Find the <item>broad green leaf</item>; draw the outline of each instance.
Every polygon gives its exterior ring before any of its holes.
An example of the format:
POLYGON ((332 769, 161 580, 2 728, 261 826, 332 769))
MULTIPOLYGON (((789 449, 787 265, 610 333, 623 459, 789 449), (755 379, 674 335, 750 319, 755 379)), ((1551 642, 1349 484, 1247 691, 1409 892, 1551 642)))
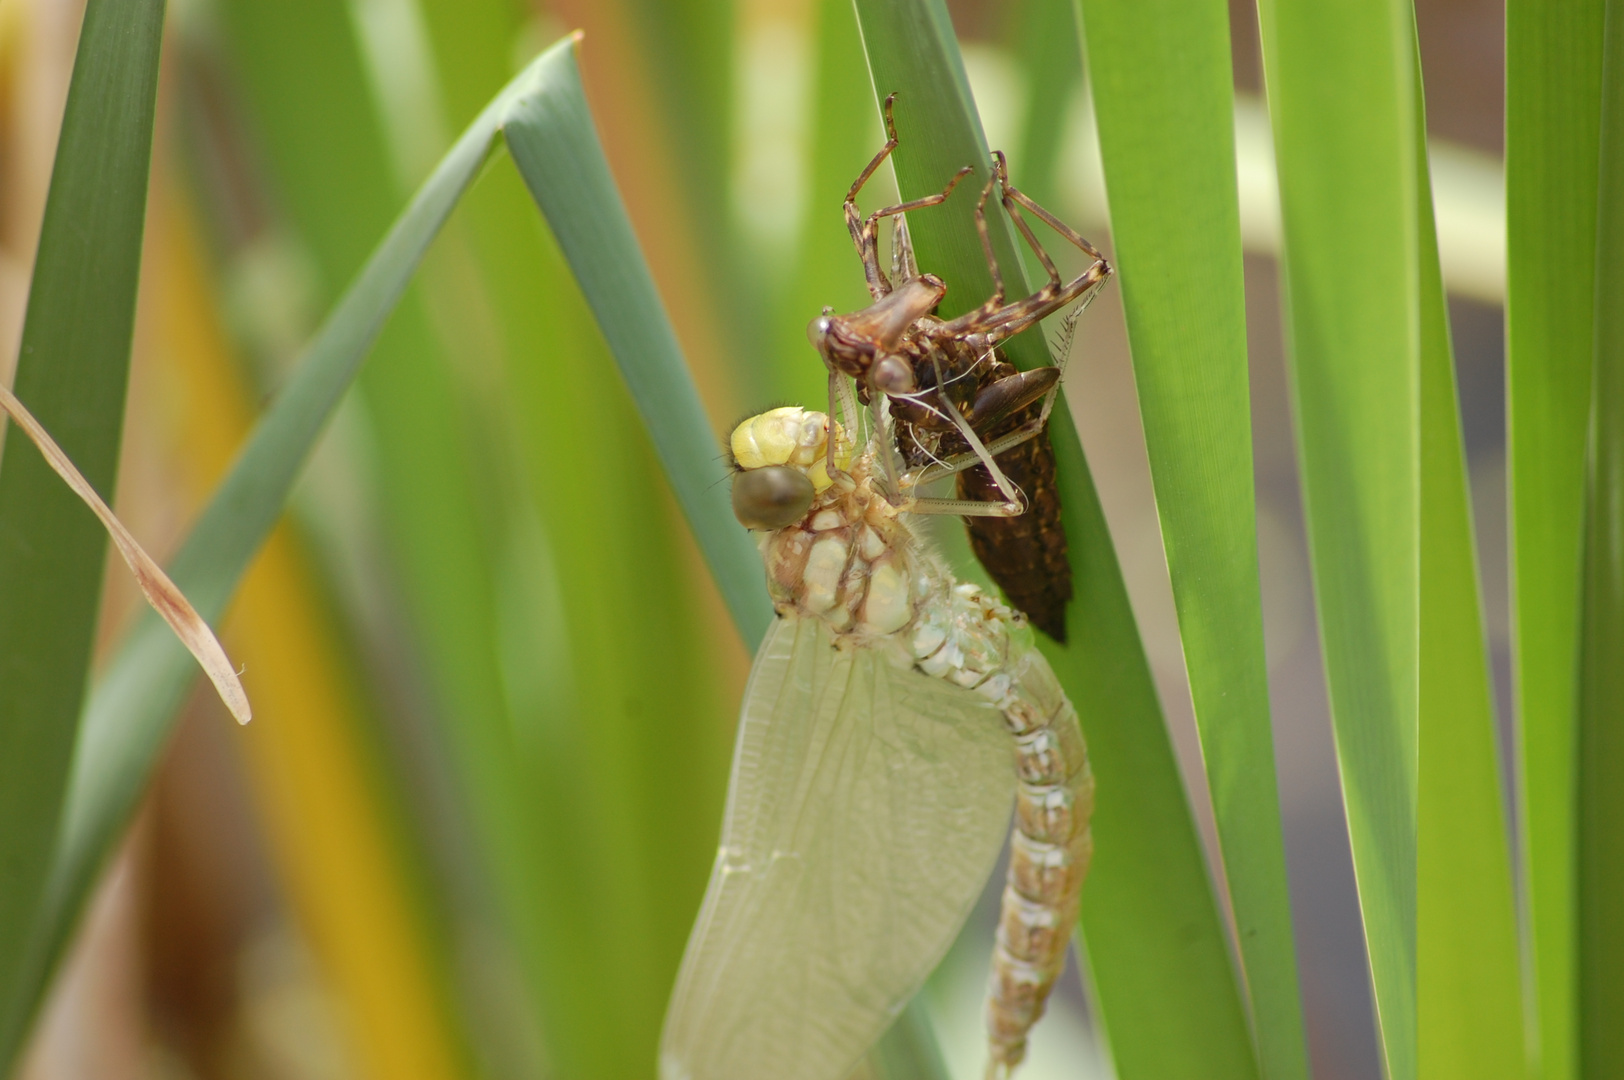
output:
MULTIPOLYGON (((50 184, 25 318, 13 390, 105 499, 111 502, 117 467, 141 254, 164 0, 90 0, 85 12, 50 184)), ((30 971, 41 962, 36 926, 59 833, 94 637, 107 539, 101 524, 56 475, 20 429, 7 430, 0 479, 0 716, 0 1072, 16 1057, 36 1004, 30 971)))
POLYGON ((1260 5, 1263 47, 1280 185, 1288 347, 1310 549, 1335 736, 1386 1069, 1391 1080, 1414 1080, 1416 1073, 1415 967, 1419 516, 1419 305, 1416 77, 1409 4, 1320 3, 1315 0, 1265 0, 1260 5))
MULTIPOLYGON (((171 575, 207 618, 218 618, 256 551, 275 524, 304 460, 349 384, 431 240, 488 155, 512 100, 535 89, 538 72, 557 62, 567 42, 543 55, 502 93, 473 124, 418 193, 306 351, 302 363, 277 396, 171 566, 171 575)), ((61 835, 52 866, 44 907, 29 929, 42 950, 23 977, 29 1007, 36 1003, 108 852, 127 825, 196 671, 190 657, 156 615, 148 613, 130 630, 84 708, 61 835)))
MULTIPOLYGON (((1420 616, 1417 832, 1417 1064, 1421 1077, 1472 1080, 1525 1076, 1519 948, 1500 762, 1479 589, 1467 471, 1423 126, 1418 120, 1417 137, 1420 297, 1420 616)), ((1416 109, 1422 109, 1417 68, 1416 109)))
POLYGON ((1608 0, 1606 17, 1599 153, 1594 367, 1584 526, 1582 623, 1580 644, 1578 816, 1579 1074, 1588 1079, 1624 1075, 1624 910, 1624 673, 1624 448, 1624 268, 1624 3, 1608 0))
POLYGON ((1604 0, 1508 0, 1506 9, 1507 367, 1507 436, 1515 694, 1520 756, 1523 900, 1535 1012, 1532 1057, 1540 1080, 1574 1080, 1577 1075, 1577 733, 1574 673, 1577 669, 1585 440, 1590 405, 1595 293, 1597 182, 1604 0))
MULTIPOLYGON (((1098 783, 1093 829, 1097 851, 1083 894, 1082 923, 1094 988, 1122 1080, 1167 1076, 1250 1077, 1258 1073, 1225 936, 1108 530, 1074 429, 1062 423, 1051 425, 1077 592, 1069 613, 1070 646, 1044 648, 1080 713, 1098 783)), ((949 203, 909 217, 921 265, 948 281, 947 315, 969 309, 991 292, 990 275, 975 232, 973 195, 988 176, 988 152, 945 8, 932 0, 886 3, 856 0, 857 10, 877 99, 897 91, 896 115, 901 143, 894 155, 899 188, 904 199, 936 191, 964 164, 977 170, 949 203)), ((1011 226, 1000 214, 991 219, 994 245, 1005 275, 1017 281, 1020 267, 1011 226)), ((1022 367, 1050 362, 1041 337, 1034 332, 1010 343, 1022 367)))
POLYGON ((1119 4, 1108 0, 1082 0, 1080 8, 1110 207, 1112 233, 1159 518, 1250 1002, 1262 1073, 1273 1080, 1306 1078, 1307 1068, 1269 709, 1256 537, 1243 275, 1237 194, 1227 6, 1220 2, 1119 4))

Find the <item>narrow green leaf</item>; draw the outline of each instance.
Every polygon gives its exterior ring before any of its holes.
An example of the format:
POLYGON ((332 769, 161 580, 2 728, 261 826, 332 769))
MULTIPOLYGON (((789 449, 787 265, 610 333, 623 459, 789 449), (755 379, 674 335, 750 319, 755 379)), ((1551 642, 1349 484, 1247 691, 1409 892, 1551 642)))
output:
MULTIPOLYGON (((298 472, 434 236, 487 157, 512 100, 536 90, 538 76, 569 48, 566 41, 542 56, 522 74, 476 120, 420 190, 307 349, 302 362, 258 424, 233 469, 217 491, 170 568, 171 575, 207 619, 223 612, 238 581, 279 516, 298 472)), ((129 821, 196 670, 189 656, 157 616, 147 612, 132 628, 90 697, 81 720, 61 838, 52 864, 46 902, 29 931, 42 950, 23 978, 30 1009, 37 1001, 106 855, 129 821)))
MULTIPOLYGON (((489 170, 426 267, 415 318, 408 297, 360 388, 375 440, 383 517, 445 761, 441 762, 470 836, 472 881, 440 862, 460 950, 482 957, 457 971, 466 1019, 486 1052, 501 1052, 513 1074, 633 1075, 648 1068, 671 980, 712 858, 727 762, 717 649, 728 646, 698 588, 656 457, 566 265, 548 240, 517 172, 489 170)), ((255 55, 249 84, 284 197, 323 266, 342 266, 391 192, 381 128, 363 93, 346 95, 309 126, 307 70, 340 87, 361 77, 341 4, 303 0, 289 5, 231 4, 239 46, 255 55), (341 157, 366 178, 339 194, 323 191, 320 162, 341 157)), ((504 71, 521 13, 502 4, 421 4, 429 52, 417 85, 441 83, 453 114, 465 114, 504 71)), ((607 324, 635 349, 648 340, 647 320, 670 338, 659 304, 612 273, 593 282, 607 324)), ((686 450, 703 447, 707 489, 725 474, 704 414, 688 409, 686 450)), ((750 595, 764 613, 758 556, 748 548, 750 595)), ((602 159, 590 127, 549 134, 591 140, 579 152, 602 159)), ((571 67, 572 108, 539 120, 585 116, 571 67)))
POLYGON ((560 69, 553 93, 528 99, 516 108, 506 132, 515 162, 543 212, 607 340, 700 547, 746 641, 753 646, 764 635, 771 616, 755 545, 733 516, 726 486, 719 483, 718 446, 611 176, 576 74, 560 69), (640 319, 624 317, 628 310, 642 312, 640 319))
MULTIPOLYGON (((163 0, 91 0, 86 7, 35 262, 13 390, 103 496, 111 502, 116 474, 139 271, 164 8, 163 0)), ((0 481, 0 702, 0 1072, 15 1058, 35 1007, 28 970, 37 961, 36 923, 59 830, 94 636, 107 539, 101 524, 55 474, 15 425, 7 432, 0 481)))
POLYGON ((1599 152, 1594 368, 1584 535, 1582 625, 1580 641, 1578 823, 1579 1035, 1580 1075, 1588 1079, 1624 1075, 1624 930, 1624 700, 1624 303, 1624 123, 1624 2, 1609 0, 1606 13, 1599 152))
POLYGON ((1415 967, 1419 516, 1419 307, 1416 85, 1409 5, 1263 0, 1260 15, 1282 207, 1289 352, 1310 549, 1338 755, 1386 1068, 1391 1080, 1416 1077, 1415 967))
POLYGON ((1190 686, 1245 970, 1262 1073, 1273 1080, 1307 1077, 1307 1068, 1270 719, 1256 538, 1243 275, 1236 176, 1227 6, 1219 1, 1121 4, 1103 0, 1081 0, 1090 75, 1110 204, 1111 224, 1148 453, 1190 686))
MULTIPOLYGON (((1485 632, 1482 619, 1465 452, 1424 139, 1425 126, 1418 115, 1417 143, 1420 279, 1420 617, 1417 832, 1417 1060, 1420 1077, 1483 1080, 1526 1076, 1516 913, 1485 632)), ((1418 66, 1416 108, 1422 108, 1418 66)))
POLYGON ((1577 729, 1574 673, 1577 669, 1585 434, 1590 405, 1595 293, 1597 180, 1604 0, 1507 0, 1506 71, 1507 299, 1507 411, 1514 667, 1521 775, 1522 885, 1535 1005, 1534 1073, 1543 1080, 1573 1080, 1577 1075, 1577 729))
MULTIPOLYGON (((1044 648, 1080 714, 1098 782, 1094 821, 1095 857, 1083 894, 1082 922, 1093 979, 1119 1076, 1126 1080, 1167 1076, 1250 1077, 1258 1072, 1221 922, 1108 530, 1075 430, 1065 423, 1052 425, 1077 592, 1069 615, 1070 646, 1044 648)), ((894 156, 900 192, 905 199, 938 190, 958 168, 971 164, 977 171, 962 184, 967 193, 909 218, 921 265, 948 281, 947 315, 967 310, 991 292, 991 279, 975 233, 973 195, 987 176, 988 152, 945 8, 932 0, 855 0, 877 98, 897 90, 896 116, 901 143, 894 156)), ((994 244, 1005 274, 1019 280, 1012 227, 1000 214, 992 219, 994 244)), ((1010 351, 1024 367, 1050 362, 1042 338, 1034 332, 1012 342, 1010 351)))

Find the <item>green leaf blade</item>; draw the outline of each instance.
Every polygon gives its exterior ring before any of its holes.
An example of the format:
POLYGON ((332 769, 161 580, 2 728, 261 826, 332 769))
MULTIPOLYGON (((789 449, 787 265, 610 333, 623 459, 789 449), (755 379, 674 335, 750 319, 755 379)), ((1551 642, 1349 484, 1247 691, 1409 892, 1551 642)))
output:
MULTIPOLYGON (((1072 0, 1026 0, 1008 35, 1009 44, 1027 71, 1028 81, 1022 112, 1024 117, 1018 145, 1008 148, 1011 169, 1022 179, 1021 189, 1045 206, 1063 205, 1061 170, 1068 116, 1079 84, 1084 80, 1083 50, 1077 47, 1078 18, 1072 0)), ((1035 273, 1029 263, 1028 274, 1035 273)))
POLYGON ((1235 165, 1227 9, 1220 3, 1127 5, 1083 0, 1081 7, 1121 286, 1147 447, 1191 690, 1245 968, 1263 1076, 1282 1079, 1308 1075, 1269 710, 1255 522, 1243 276, 1235 165))
POLYGON ((1064 500, 1063 517, 1073 552, 1075 594, 1067 648, 1045 645, 1045 652, 1079 712, 1098 784, 1093 821, 1095 855, 1083 893, 1081 922, 1092 983, 1118 1076, 1124 1080, 1182 1075, 1245 1078, 1260 1074, 1213 890, 1142 645, 1122 630, 1133 625, 1133 612, 1112 540, 1075 431, 1053 430, 1064 500))
POLYGON ((1417 882, 1417 1060, 1419 1075, 1431 1078, 1518 1078, 1526 1075, 1518 933, 1501 773, 1459 405, 1425 147, 1417 141, 1420 278, 1420 637, 1418 709, 1417 882))
MULTIPOLYGON (((1098 783, 1094 819, 1095 857, 1082 896, 1082 922, 1093 979, 1119 1076, 1126 1080, 1191 1075, 1219 1078, 1257 1076, 1257 1068, 1225 936, 1108 529, 1075 430, 1065 423, 1052 425, 1076 590, 1068 618, 1069 647, 1044 648, 1079 712, 1098 783)), ((973 191, 987 176, 987 150, 944 7, 934 2, 884 3, 856 0, 877 99, 898 90, 896 113, 901 142, 894 156, 902 198, 935 192, 963 164, 977 169, 962 186, 973 191)), ((958 197, 915 216, 909 222, 922 267, 941 275, 950 285, 944 314, 967 310, 991 292, 990 276, 973 226, 974 199, 958 197)), ((991 219, 993 243, 1006 276, 1020 266, 1012 229, 1001 215, 991 219)), ((1030 333, 1009 343, 1009 351, 1023 367, 1051 362, 1041 337, 1030 333)))
POLYGON ((1593 351, 1599 144, 1604 0, 1507 0, 1506 73, 1507 321, 1507 435, 1514 667, 1520 763, 1522 877, 1535 1014, 1534 1073, 1543 1080, 1573 1080, 1578 1076, 1577 779, 1578 743, 1574 673, 1577 669, 1585 447, 1593 351))
POLYGON ((759 555, 748 533, 735 521, 719 461, 719 447, 620 200, 576 76, 573 93, 560 81, 555 93, 531 99, 510 118, 507 133, 514 160, 553 231, 613 353, 690 526, 742 634, 751 646, 760 641, 772 616, 762 585, 759 555))
POLYGON ((1386 1069, 1393 1080, 1413 1080, 1416 1074, 1415 967, 1419 519, 1418 355, 1419 349, 1415 76, 1408 5, 1325 5, 1306 0, 1264 0, 1259 9, 1280 182, 1290 364, 1310 550, 1337 747, 1386 1069))
MULTIPOLYGON (((111 500, 117 467, 140 260, 164 8, 163 0, 91 1, 86 9, 45 211, 13 389, 103 496, 111 500)), ((39 940, 30 933, 41 905, 60 824, 93 641, 107 539, 101 525, 57 477, 15 425, 7 433, 0 479, 0 620, 0 823, 0 1035, 0 1069, 17 1055, 35 1006, 27 973, 38 958, 39 940)))
POLYGON ((1617 1021, 1624 1012, 1624 783, 1624 619, 1624 306, 1624 172, 1624 4, 1607 3, 1602 90, 1596 272, 1594 361, 1583 555, 1583 589, 1578 701, 1579 747, 1578 807, 1579 1063, 1582 1077, 1604 1077, 1624 1074, 1624 1029, 1617 1021))

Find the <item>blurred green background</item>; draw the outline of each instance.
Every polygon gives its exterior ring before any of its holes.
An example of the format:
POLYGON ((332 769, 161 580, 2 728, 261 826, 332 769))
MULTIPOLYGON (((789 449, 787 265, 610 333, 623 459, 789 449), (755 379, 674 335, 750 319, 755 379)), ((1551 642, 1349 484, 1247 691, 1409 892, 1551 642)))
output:
MULTIPOLYGON (((195 694, 34 1028, 19 1074, 26 1079, 648 1077, 659 1020, 715 847, 736 707, 749 661, 571 274, 511 164, 488 166, 436 242, 296 491, 290 514, 252 570, 223 630, 256 704, 256 722, 239 732, 207 693, 195 694)), ((862 40, 846 0, 172 0, 168 3, 118 510, 159 557, 170 552, 303 345, 452 139, 536 52, 577 27, 586 91, 620 189, 716 431, 772 402, 822 402, 824 378, 803 329, 824 305, 852 310, 867 296, 839 214, 845 187, 882 140, 862 40)), ((1314 1075, 1374 1080, 1381 1068, 1310 583, 1279 303, 1280 208, 1255 9, 1229 4, 1264 631, 1305 1020, 1314 1075)), ((1441 264, 1449 307, 1503 755, 1512 756, 1505 429, 1504 9, 1489 0, 1422 0, 1416 5, 1441 264)), ((1007 150, 1016 182, 1111 251, 1100 147, 1066 2, 957 0, 949 6, 990 145, 1007 150)), ((1082 321, 1067 383, 1212 867, 1221 867, 1117 287, 1082 321)), ((83 5, 69 0, 0 0, 0 366, 13 362, 83 5)), ((954 1077, 979 1075, 979 1001, 993 909, 988 897, 926 993, 927 1010, 954 1077)), ((1029 1079, 1111 1075, 1080 981, 1069 976, 1035 1039, 1029 1079)), ((115 566, 99 616, 104 646, 128 622, 140 598, 115 566)))

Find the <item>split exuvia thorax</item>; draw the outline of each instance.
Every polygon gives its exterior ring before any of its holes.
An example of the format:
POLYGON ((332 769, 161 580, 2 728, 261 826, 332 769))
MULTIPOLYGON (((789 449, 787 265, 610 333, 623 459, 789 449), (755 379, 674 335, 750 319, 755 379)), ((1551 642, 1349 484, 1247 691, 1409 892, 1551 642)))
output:
MULTIPOLYGON (((909 529, 907 501, 886 498, 870 454, 838 445, 829 469, 827 415, 787 407, 753 418, 736 428, 731 447, 737 469, 734 505, 746 523, 758 523, 769 588, 783 628, 813 622, 838 657, 872 663, 887 691, 874 694, 868 722, 883 728, 885 703, 931 699, 936 716, 920 723, 984 727, 1005 741, 1015 810, 1010 863, 992 962, 986 1011, 990 1077, 1005 1077, 1024 1057, 1027 1036, 1064 964, 1089 855, 1093 781, 1076 715, 1022 617, 972 584, 957 584, 941 560, 909 529), (926 679, 952 688, 910 693, 926 679)), ((814 861, 820 807, 816 781, 787 798, 793 811, 756 792, 739 790, 759 767, 742 731, 721 855, 679 979, 662 1045, 662 1075, 669 1080, 717 1080, 771 1075, 843 1080, 950 945, 992 863, 958 887, 966 892, 956 924, 948 918, 928 940, 907 941, 907 956, 876 955, 871 962, 886 991, 870 1010, 846 1009, 827 985, 834 980, 852 997, 866 997, 865 956, 840 954, 846 943, 821 939, 758 947, 749 941, 719 941, 716 914, 739 875, 765 875, 782 860, 814 861), (755 953, 774 956, 783 979, 805 983, 808 1006, 831 1002, 838 1019, 776 1014, 796 1011, 794 994, 753 1004, 728 1001, 724 984, 754 977, 744 966, 755 953), (753 857, 728 838, 762 824, 750 817, 794 814, 802 824, 788 831, 808 853, 774 847, 767 858, 753 857), (800 1047, 792 1060, 775 1060, 778 1046, 800 1047), (751 1024, 779 1032, 771 1039, 754 1037, 751 1024), (839 1043, 821 1054, 819 1039, 839 1043), (740 804, 760 798, 761 811, 740 804)), ((802 904, 844 902, 815 872, 837 877, 850 868, 806 865, 794 884, 762 889, 758 908, 799 914, 802 904), (805 898, 779 894, 790 888, 807 891, 805 898)), ((764 666, 784 664, 770 634, 752 674, 752 699, 770 691, 817 708, 818 692, 764 666)), ((730 933, 772 938, 774 915, 748 919, 729 908, 730 933)), ((786 777, 839 774, 823 761, 788 767, 786 777)), ((871 753, 924 753, 901 741, 871 753)), ((896 836, 895 845, 916 844, 917 837, 896 836)), ((841 719, 848 710, 832 705, 828 715, 841 719)), ((964 794, 945 791, 948 804, 964 794)), ((821 746, 814 731, 806 745, 821 746)), ((824 864, 841 856, 818 854, 824 864)))

